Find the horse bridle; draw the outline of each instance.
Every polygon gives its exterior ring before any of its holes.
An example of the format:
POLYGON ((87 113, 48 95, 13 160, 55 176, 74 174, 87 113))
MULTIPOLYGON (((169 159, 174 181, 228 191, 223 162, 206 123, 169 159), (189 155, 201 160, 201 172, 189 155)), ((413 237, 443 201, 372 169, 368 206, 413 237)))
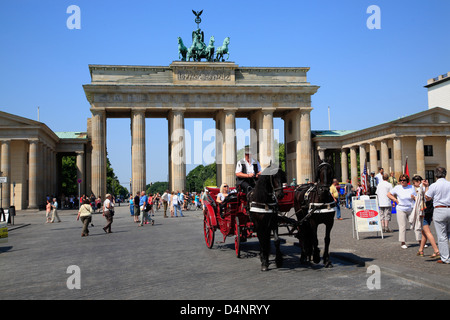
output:
POLYGON ((283 188, 282 186, 280 187, 275 188, 273 182, 273 177, 274 176, 270 175, 270 181, 272 189, 273 190, 271 194, 269 193, 275 201, 274 203, 263 203, 252 201, 250 204, 250 211, 260 213, 264 213, 268 214, 270 213, 274 213, 274 211, 278 206, 278 199, 276 195, 276 191, 278 190, 282 190, 283 188))

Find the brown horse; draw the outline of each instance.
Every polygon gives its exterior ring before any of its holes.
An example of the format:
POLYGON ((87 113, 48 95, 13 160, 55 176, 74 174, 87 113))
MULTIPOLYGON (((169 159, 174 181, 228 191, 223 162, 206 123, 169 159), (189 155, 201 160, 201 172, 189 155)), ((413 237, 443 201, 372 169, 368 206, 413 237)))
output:
POLYGON ((318 225, 323 223, 326 227, 325 234, 325 245, 323 257, 323 262, 326 267, 333 267, 329 258, 329 253, 330 235, 334 222, 335 211, 334 208, 336 204, 330 192, 330 187, 334 174, 332 167, 326 162, 319 160, 319 165, 316 174, 316 179, 315 183, 305 184, 298 186, 295 192, 294 203, 295 212, 297 217, 299 228, 298 236, 301 248, 301 256, 300 260, 302 264, 309 264, 313 255, 313 263, 320 263, 320 250, 318 247, 317 233, 318 225))
POLYGON ((256 183, 255 188, 250 191, 247 196, 247 202, 249 206, 249 210, 250 218, 253 223, 259 241, 260 247, 261 271, 267 271, 269 264, 270 246, 271 234, 273 231, 274 237, 274 242, 276 249, 276 263, 277 267, 281 267, 282 263, 282 255, 280 249, 281 240, 278 235, 278 208, 277 201, 283 198, 283 183, 287 182, 286 174, 279 168, 272 165, 264 169, 256 183))

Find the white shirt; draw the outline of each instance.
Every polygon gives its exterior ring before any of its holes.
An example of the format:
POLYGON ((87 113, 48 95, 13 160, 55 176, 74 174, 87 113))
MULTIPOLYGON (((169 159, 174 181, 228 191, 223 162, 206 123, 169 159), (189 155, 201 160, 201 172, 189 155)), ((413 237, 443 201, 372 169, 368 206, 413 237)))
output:
POLYGON ((383 180, 384 182, 383 178, 383 175, 380 173, 379 173, 375 176, 377 185, 379 185, 383 180))
POLYGON ((396 196, 399 203, 398 203, 397 207, 399 210, 407 212, 412 211, 415 201, 415 200, 411 198, 411 195, 415 195, 415 191, 412 185, 408 185, 404 188, 400 185, 395 186, 390 192, 392 195, 396 196))
POLYGON ((439 206, 450 206, 450 182, 448 181, 444 178, 439 178, 436 182, 430 185, 428 191, 424 194, 427 196, 431 198, 433 198, 433 205, 434 207, 439 206))
POLYGON ((249 174, 257 174, 257 172, 254 172, 253 165, 255 163, 256 163, 258 168, 258 172, 262 171, 261 170, 261 167, 258 161, 257 161, 252 158, 250 158, 250 163, 248 163, 245 159, 242 161, 238 161, 235 172, 236 173, 242 172, 242 163, 240 162, 244 162, 246 167, 246 173, 249 174))
POLYGON ((172 204, 174 205, 178 205, 178 198, 177 194, 174 194, 172 197, 172 204))
POLYGON ((109 210, 110 208, 111 210, 114 206, 113 202, 108 199, 107 198, 104 202, 104 210, 110 211, 109 210))
POLYGON ((379 207, 391 207, 391 200, 387 197, 388 191, 389 193, 392 189, 392 185, 387 181, 384 180, 379 183, 377 187, 376 194, 378 198, 379 207))

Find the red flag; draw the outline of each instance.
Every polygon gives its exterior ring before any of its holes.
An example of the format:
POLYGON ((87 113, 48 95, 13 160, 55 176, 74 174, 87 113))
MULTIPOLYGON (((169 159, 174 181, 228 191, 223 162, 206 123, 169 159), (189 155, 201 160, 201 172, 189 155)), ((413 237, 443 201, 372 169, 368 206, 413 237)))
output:
MULTIPOLYGON (((410 178, 409 170, 407 160, 408 160, 406 157, 405 168, 405 174, 410 178)), ((408 185, 410 184, 408 181, 408 185)))

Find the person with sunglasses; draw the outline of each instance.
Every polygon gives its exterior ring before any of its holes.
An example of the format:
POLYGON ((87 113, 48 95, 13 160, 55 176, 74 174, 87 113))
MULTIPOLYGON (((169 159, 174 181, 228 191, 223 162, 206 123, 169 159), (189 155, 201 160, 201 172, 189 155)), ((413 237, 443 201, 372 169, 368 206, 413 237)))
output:
MULTIPOLYGON (((396 205, 396 213, 399 230, 399 240, 401 243, 401 248, 405 249, 407 248, 406 241, 406 233, 407 227, 409 223, 409 217, 413 209, 415 202, 414 198, 415 194, 415 190, 409 183, 409 176, 405 174, 401 174, 399 178, 400 184, 394 187, 387 195, 389 199, 393 201, 396 205)), ((421 232, 414 229, 416 240, 420 245, 421 237, 421 232)))
POLYGON ((217 194, 216 203, 219 204, 221 218, 222 217, 223 219, 224 215, 224 207, 223 203, 226 199, 229 193, 229 188, 227 184, 225 183, 223 184, 222 184, 220 188, 220 192, 217 194))

